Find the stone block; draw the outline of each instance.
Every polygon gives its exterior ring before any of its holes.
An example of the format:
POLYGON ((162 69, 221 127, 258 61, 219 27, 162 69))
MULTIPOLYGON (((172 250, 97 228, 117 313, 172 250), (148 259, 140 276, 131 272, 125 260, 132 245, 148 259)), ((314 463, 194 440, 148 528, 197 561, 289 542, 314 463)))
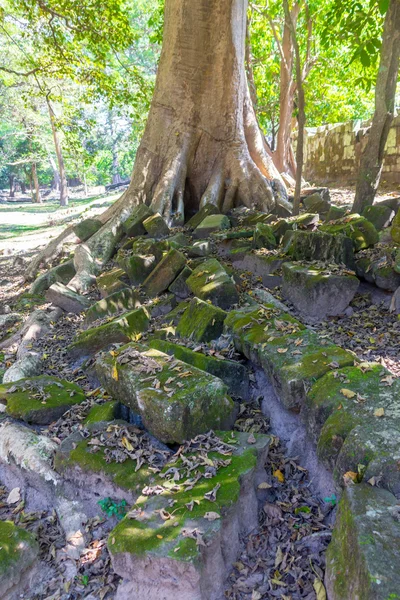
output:
POLYGON ((293 261, 313 261, 318 260, 330 263, 344 264, 350 268, 354 268, 355 264, 353 244, 352 239, 341 234, 332 235, 318 231, 314 232, 304 231, 289 231, 285 234, 283 242, 283 248, 285 253, 292 257, 293 261))
POLYGON ((222 380, 228 387, 230 394, 247 399, 249 388, 249 380, 247 370, 245 366, 235 361, 208 355, 194 351, 184 346, 167 341, 157 339, 149 340, 149 346, 176 358, 197 368, 207 372, 222 380))
POLYGON ((139 206, 134 209, 130 217, 123 223, 123 228, 125 232, 128 237, 134 237, 146 234, 146 230, 143 225, 143 221, 150 217, 154 214, 150 208, 144 204, 140 204, 139 206))
POLYGON ((196 229, 201 222, 209 215, 220 214, 219 209, 215 205, 211 204, 207 204, 201 208, 186 224, 186 228, 192 230, 196 229))
POLYGON ((41 425, 46 425, 58 419, 74 405, 82 403, 85 399, 85 394, 78 385, 50 376, 43 375, 20 380, 13 383, 0 385, 0 403, 6 404, 6 413, 16 419, 20 419, 26 422, 41 425))
POLYGON ((199 342, 207 342, 217 338, 222 334, 223 326, 227 313, 221 309, 197 298, 193 298, 180 317, 176 331, 177 335, 184 338, 189 338, 199 342))
POLYGON ((91 355, 113 344, 121 343, 125 343, 133 339, 139 334, 147 330, 149 323, 149 315, 146 308, 142 307, 126 313, 121 316, 116 318, 109 322, 97 327, 92 327, 80 333, 76 336, 74 341, 67 349, 70 354, 73 358, 77 358, 91 355))
POLYGON ((231 307, 239 301, 239 295, 234 283, 220 263, 215 259, 209 259, 194 269, 192 274, 187 280, 187 285, 194 295, 205 301, 210 301, 215 305, 225 310, 231 307))
POLYGON ((134 309, 140 307, 141 304, 138 292, 129 288, 124 288, 95 303, 87 310, 85 318, 85 326, 87 326, 99 319, 106 317, 110 317, 119 313, 134 309))
POLYGON ((37 278, 32 284, 29 290, 31 294, 41 294, 47 290, 53 283, 60 282, 66 285, 74 276, 76 271, 72 260, 69 260, 48 270, 37 278))
POLYGON ((398 598, 400 587, 400 571, 398 567, 400 560, 400 523, 398 517, 398 500, 387 491, 365 484, 357 484, 346 489, 340 503, 332 540, 327 550, 325 579, 328 596, 331 600, 348 600, 352 599, 369 600, 385 600, 398 598))
POLYGON ((354 244, 354 248, 356 252, 374 245, 379 241, 379 235, 373 224, 364 217, 360 216, 357 213, 337 220, 333 223, 324 224, 320 227, 320 231, 326 232, 334 235, 340 233, 352 239, 354 244))
POLYGON ((118 291, 120 291, 126 288, 128 279, 124 270, 120 268, 115 268, 104 272, 96 278, 96 284, 101 294, 102 298, 104 298, 118 291))
POLYGON ((364 217, 372 223, 377 231, 380 231, 385 228, 389 227, 390 224, 394 216, 394 211, 390 207, 383 205, 371 205, 373 206, 368 206, 363 210, 362 215, 364 217))
POLYGON ((52 284, 46 293, 46 299, 47 301, 69 313, 78 314, 88 309, 90 305, 90 301, 85 297, 75 292, 59 282, 52 284))
POLYGON ((168 226, 162 216, 158 212, 157 214, 152 215, 143 221, 143 226, 151 238, 159 239, 170 235, 170 230, 168 226))
POLYGON ((219 214, 215 214, 206 216, 205 218, 196 228, 193 235, 198 239, 204 239, 210 236, 211 233, 218 231, 229 229, 231 226, 229 219, 226 215, 219 214))
POLYGON ((183 299, 187 298, 190 294, 190 290, 186 282, 188 278, 192 273, 192 269, 186 265, 177 277, 171 284, 168 289, 172 293, 178 298, 183 299))
POLYGON ((284 297, 288 299, 303 316, 310 321, 316 322, 324 320, 328 316, 333 316, 342 314, 354 297, 359 285, 359 281, 355 276, 344 274, 336 274, 322 271, 316 268, 286 262, 283 266, 283 285, 282 290, 284 297))
POLYGON ((272 229, 268 224, 262 223, 257 223, 254 231, 253 240, 253 247, 256 249, 265 248, 270 250, 275 248, 277 244, 274 233, 272 229))
POLYGON ((74 226, 73 230, 76 236, 79 238, 80 242, 84 242, 97 232, 104 224, 98 219, 92 218, 88 218, 83 220, 74 226))
POLYGON ((100 381, 110 395, 140 415, 147 430, 163 443, 180 443, 198 434, 207 432, 211 429, 223 429, 232 427, 236 413, 235 405, 228 395, 228 389, 221 380, 207 373, 169 356, 157 350, 136 344, 130 344, 119 349, 113 355, 101 353, 96 362, 96 371, 100 381))
POLYGON ((312 194, 305 197, 303 203, 307 211, 311 213, 316 213, 320 214, 327 213, 330 207, 330 202, 322 197, 320 193, 317 192, 312 194))
POLYGON ((132 285, 136 286, 142 284, 149 275, 161 260, 163 255, 163 251, 158 242, 153 239, 140 238, 133 243, 130 251, 126 251, 120 250, 117 257, 117 263, 127 274, 132 285))
POLYGON ((19 597, 18 591, 18 585, 32 568, 39 561, 39 546, 34 535, 22 527, 18 527, 11 521, 0 521, 0 597, 5 600, 8 600, 12 597, 19 597))
MULTIPOLYGON (((188 600, 218 600, 223 597, 227 577, 240 551, 242 538, 256 527, 258 514, 256 494, 257 485, 264 471, 263 466, 268 451, 269 437, 256 435, 254 444, 249 443, 247 434, 235 433, 225 434, 217 432, 220 442, 210 456, 215 464, 222 465, 208 478, 202 477, 207 467, 200 466, 199 472, 200 480, 189 490, 166 474, 170 466, 185 478, 182 457, 167 464, 154 483, 162 485, 165 491, 162 495, 150 497, 143 495, 138 498, 133 512, 120 522, 110 534, 108 544, 114 570, 124 578, 117 594, 118 598, 136 597, 151 600, 173 600, 178 598, 188 600), (229 447, 230 440, 234 442, 227 463, 225 453, 229 447), (163 520, 160 515, 166 513, 171 514, 171 518, 163 520)), ((194 454, 189 445, 185 458, 189 460, 194 454)), ((193 449, 201 442, 194 439, 193 449)))
POLYGON ((147 295, 151 297, 155 297, 166 290, 176 278, 185 266, 186 264, 186 257, 176 249, 171 249, 152 271, 143 283, 143 288, 147 295))

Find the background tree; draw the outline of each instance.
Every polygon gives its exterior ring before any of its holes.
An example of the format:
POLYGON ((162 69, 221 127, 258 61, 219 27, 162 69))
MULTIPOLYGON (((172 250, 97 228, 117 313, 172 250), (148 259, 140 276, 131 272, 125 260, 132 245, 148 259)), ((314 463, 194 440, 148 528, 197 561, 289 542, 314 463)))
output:
POLYGON ((390 0, 384 24, 382 43, 380 54, 380 62, 375 91, 375 110, 368 136, 367 143, 362 153, 354 203, 352 208, 353 212, 361 212, 367 206, 373 203, 380 181, 384 157, 384 152, 390 128, 394 117, 396 88, 398 79, 400 52, 400 0, 390 0))

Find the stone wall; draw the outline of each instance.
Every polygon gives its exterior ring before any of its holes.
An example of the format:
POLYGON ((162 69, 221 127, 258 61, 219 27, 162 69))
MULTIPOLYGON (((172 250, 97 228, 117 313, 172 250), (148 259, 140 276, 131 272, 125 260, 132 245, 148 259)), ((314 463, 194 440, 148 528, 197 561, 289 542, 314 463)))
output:
MULTIPOLYGON (((346 185, 355 183, 357 175, 361 153, 367 142, 370 123, 357 121, 331 125, 327 125, 316 128, 308 128, 305 141, 305 179, 311 183, 321 184, 332 183, 346 185)), ((382 177, 382 182, 395 183, 400 183, 400 114, 394 120, 388 138, 382 177)))

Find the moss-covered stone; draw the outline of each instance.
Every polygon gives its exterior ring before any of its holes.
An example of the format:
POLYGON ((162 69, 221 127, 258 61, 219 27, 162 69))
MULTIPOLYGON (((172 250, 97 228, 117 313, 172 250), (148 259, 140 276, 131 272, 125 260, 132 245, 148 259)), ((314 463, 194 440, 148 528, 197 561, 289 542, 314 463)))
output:
POLYGON ((103 354, 99 356, 96 362, 96 371, 100 381, 110 395, 141 415, 145 427, 160 440, 167 443, 180 442, 215 428, 225 429, 232 425, 235 417, 235 407, 227 392, 227 387, 218 379, 207 373, 176 359, 171 362, 171 357, 157 350, 134 344, 130 344, 115 352, 114 356, 103 354))
MULTIPOLYGON (((269 442, 268 436, 257 436, 254 445, 247 444, 248 434, 224 434, 217 432, 221 439, 232 445, 232 453, 226 466, 219 468, 214 476, 200 479, 191 490, 185 491, 185 487, 172 479, 162 477, 170 465, 165 466, 162 473, 155 480, 155 484, 161 484, 165 490, 160 496, 140 496, 133 508, 144 515, 142 520, 125 517, 109 535, 108 546, 116 570, 134 582, 138 597, 145 597, 150 589, 154 596, 165 584, 171 592, 169 581, 165 582, 161 574, 167 563, 169 576, 183 571, 187 574, 183 579, 174 581, 177 597, 189 597, 182 593, 187 587, 187 577, 190 582, 190 589, 196 588, 196 597, 220 597, 226 575, 222 552, 227 562, 235 560, 240 546, 239 535, 244 535, 255 523, 251 511, 257 514, 254 491, 255 485, 254 476, 257 466, 265 457, 269 442), (200 532, 205 545, 196 545, 196 540, 185 536, 185 531, 192 531, 196 529, 200 532), (212 491, 217 488, 215 501, 211 502, 203 497, 212 491), (220 517, 210 521, 205 516, 210 510, 220 517), (148 577, 146 567, 150 560, 152 565, 152 580, 148 577), (172 518, 162 520, 159 511, 170 513, 172 518), (210 568, 212 563, 216 566, 222 562, 222 569, 210 568)), ((214 461, 227 459, 222 453, 210 452, 208 458, 214 461)), ((199 466, 199 473, 204 473, 205 466, 199 466)), ((182 467, 180 460, 171 466, 182 467)))
POLYGON ((37 278, 32 284, 30 288, 30 294, 41 294, 47 290, 53 283, 60 282, 66 284, 75 276, 75 268, 72 260, 69 260, 48 270, 37 278))
POLYGON ((60 282, 56 282, 49 287, 45 294, 46 301, 51 303, 69 313, 78 314, 88 309, 91 303, 87 297, 77 293, 60 282))
POLYGON ((162 216, 158 213, 156 213, 147 218, 143 221, 143 225, 149 236, 158 239, 165 237, 170 235, 170 230, 168 226, 162 216))
POLYGON ((299 333, 278 337, 268 342, 262 344, 259 353, 259 358, 264 371, 270 374, 276 393, 286 408, 294 410, 299 410, 305 402, 307 391, 312 384, 332 369, 332 364, 341 367, 352 365, 355 359, 354 355, 337 346, 330 345, 322 346, 320 338, 308 330, 299 333))
POLYGON ((200 223, 209 215, 220 214, 220 212, 215 205, 209 203, 204 206, 197 212, 194 215, 186 224, 186 228, 193 230, 197 228, 200 223))
POLYGON ((207 342, 217 338, 222 334, 223 326, 227 313, 221 309, 201 300, 198 298, 193 298, 190 302, 179 320, 176 332, 178 336, 185 338, 189 338, 199 342, 207 342))
POLYGON ((328 316, 341 315, 354 297, 359 285, 359 280, 354 275, 344 274, 328 273, 312 265, 306 266, 295 263, 286 263, 282 266, 283 276, 283 283, 282 290, 284 297, 288 299, 304 317, 311 321, 321 321, 328 316))
POLYGON ((215 305, 225 310, 228 309, 239 301, 239 294, 232 280, 219 262, 215 259, 210 259, 203 262, 199 267, 195 268, 192 274, 187 280, 187 285, 194 295, 205 301, 210 301, 215 305))
POLYGON ((116 401, 111 401, 100 404, 96 404, 91 408, 84 421, 85 424, 91 424, 95 423, 111 421, 115 419, 119 403, 116 401))
POLYGON ((85 318, 85 324, 88 325, 97 320, 109 316, 122 312, 134 309, 140 307, 141 303, 138 293, 130 288, 125 288, 110 295, 97 302, 88 309, 85 318))
MULTIPOLYGON (((329 468, 333 469, 344 444, 351 431, 358 425, 368 429, 372 445, 375 437, 374 431, 380 426, 380 418, 375 416, 375 410, 382 408, 385 414, 384 421, 386 427, 394 428, 399 423, 400 411, 395 404, 399 386, 395 381, 392 385, 386 385, 384 373, 381 366, 376 364, 366 365, 361 362, 360 366, 343 368, 338 371, 334 370, 323 377, 313 385, 307 394, 303 415, 309 433, 314 440, 318 440, 317 452, 319 457, 329 468)), ((351 470, 357 471, 357 466, 355 453, 350 465, 350 455, 352 451, 345 450, 342 455, 338 478, 345 472, 351 470)), ((369 464, 359 460, 364 465, 369 464)))
POLYGON ((267 284, 267 279, 282 268, 283 263, 289 261, 289 257, 275 251, 266 252, 266 251, 257 250, 249 251, 248 251, 231 254, 230 257, 235 268, 253 273, 257 277, 261 277, 264 285, 267 284))
POLYGON ((149 341, 149 346, 176 358, 197 368, 207 372, 221 379, 228 387, 229 391, 232 395, 247 398, 249 383, 248 375, 246 367, 237 362, 226 359, 218 358, 194 351, 184 346, 167 341, 156 339, 149 341))
POLYGON ((333 235, 340 233, 352 239, 354 244, 354 248, 356 252, 374 245, 379 241, 379 235, 372 223, 363 217, 357 214, 353 214, 331 223, 325 224, 319 229, 333 235))
POLYGON ((85 400, 84 392, 78 385, 53 377, 44 375, 20 380, 14 383, 0 385, 0 403, 6 404, 6 411, 8 415, 26 422, 42 425, 48 424, 58 419, 72 406, 85 400))
POLYGON ((133 237, 143 235, 147 232, 146 231, 143 225, 143 221, 154 214, 150 208, 144 204, 140 204, 140 205, 136 207, 129 218, 124 222, 123 227, 125 232, 128 237, 133 237))
POLYGON ((75 432, 65 439, 57 450, 54 459, 54 469, 68 480, 85 482, 85 476, 99 475, 103 482, 129 492, 132 500, 140 495, 143 486, 150 484, 153 478, 153 473, 146 463, 137 469, 137 460, 129 458, 123 462, 111 461, 106 460, 105 452, 106 446, 100 446, 97 451, 93 453, 93 438, 99 439, 99 435, 107 436, 112 434, 112 424, 123 425, 134 432, 138 430, 134 427, 119 421, 101 423, 97 420, 91 427, 89 422, 89 436, 84 438, 80 432, 75 432))
POLYGON ((287 232, 284 237, 283 244, 285 253, 292 257, 293 261, 311 261, 318 260, 330 263, 335 263, 344 264, 353 269, 355 264, 354 257, 353 243, 350 238, 340 234, 333 235, 317 231, 313 232, 296 230, 287 232))
POLYGON ((139 285, 143 283, 148 276, 162 259, 163 251, 159 243, 153 239, 139 238, 133 242, 130 252, 121 250, 118 254, 117 259, 118 264, 127 274, 132 285, 139 285))
POLYGON ((171 249, 152 271, 143 283, 143 288, 149 297, 154 297, 168 289, 168 288, 186 265, 186 258, 182 253, 175 249, 171 249))
POLYGON ((325 214, 328 213, 330 206, 330 202, 322 196, 318 191, 307 196, 303 199, 303 203, 307 211, 311 213, 325 214))
POLYGON ((211 241, 207 239, 202 240, 198 240, 191 244, 187 251, 190 258, 202 257, 206 257, 212 254, 214 247, 211 241))
POLYGON ((211 235, 211 233, 218 231, 229 229, 231 225, 229 218, 225 215, 219 214, 207 215, 200 224, 196 228, 193 235, 198 239, 204 239, 211 235))
POLYGON ((343 218, 346 212, 345 208, 338 207, 334 205, 331 205, 327 214, 325 218, 325 223, 327 223, 343 218))
POLYGON ((114 268, 109 271, 104 272, 96 278, 96 284, 99 290, 102 297, 104 298, 116 292, 126 288, 128 279, 124 270, 120 268, 114 268))
POLYGON ((376 205, 366 206, 361 215, 373 224, 375 228, 378 232, 385 228, 389 226, 391 219, 394 214, 393 210, 388 206, 382 204, 380 205, 374 204, 376 205))
POLYGON ((264 248, 269 249, 273 249, 277 246, 276 239, 274 233, 272 229, 268 224, 262 223, 257 223, 254 231, 253 240, 253 247, 256 249, 264 248))
POLYGON ((189 266, 185 266, 181 272, 171 284, 168 289, 172 293, 178 298, 183 299, 187 298, 190 294, 190 291, 186 281, 191 274, 192 274, 192 270, 189 266))
POLYGON ((368 481, 373 477, 378 478, 380 486, 389 490, 398 497, 400 493, 400 473, 399 469, 400 455, 400 444, 399 439, 400 421, 399 416, 395 419, 386 414, 390 411, 385 410, 385 415, 380 418, 376 416, 356 425, 348 434, 342 446, 335 466, 334 477, 338 485, 344 485, 344 475, 349 471, 362 472, 364 481, 368 481))
POLYGON ((178 249, 183 248, 188 245, 188 240, 189 238, 183 233, 181 232, 169 237, 164 241, 167 243, 169 249, 172 248, 178 249))
POLYGON ((98 219, 92 218, 88 218, 83 220, 74 226, 73 230, 75 234, 79 239, 82 243, 87 240, 99 230, 103 225, 102 221, 98 219))
POLYGON ((33 534, 21 527, 17 527, 12 521, 0 521, 0 598, 7 598, 10 590, 20 582, 24 574, 34 565, 38 558, 39 550, 39 546, 33 534))
POLYGON ((299 321, 272 304, 262 305, 254 306, 254 305, 230 312, 226 319, 224 328, 226 332, 232 335, 237 350, 242 353, 248 358, 257 364, 261 366, 260 353, 262 345, 270 340, 290 334, 300 334, 305 328, 299 321))
POLYGON ((400 572, 398 567, 400 559, 400 523, 393 517, 397 502, 396 498, 385 490, 363 484, 359 484, 346 489, 340 503, 332 539, 327 551, 326 562, 327 566, 326 577, 327 592, 331 600, 348 600, 352 599, 369 600, 400 600, 400 572))
POLYGON ((72 357, 79 357, 88 356, 115 343, 124 343, 136 338, 140 334, 147 330, 149 323, 149 316, 148 311, 143 307, 126 313, 121 316, 116 318, 109 322, 97 327, 92 327, 77 335, 74 342, 67 348, 72 357))

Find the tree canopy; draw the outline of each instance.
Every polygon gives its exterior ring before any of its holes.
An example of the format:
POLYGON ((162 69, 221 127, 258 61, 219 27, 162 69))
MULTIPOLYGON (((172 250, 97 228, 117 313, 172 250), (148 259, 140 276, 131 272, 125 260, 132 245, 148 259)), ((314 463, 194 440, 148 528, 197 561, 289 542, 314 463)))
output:
MULTIPOLYGON (((129 177, 150 104, 161 46, 163 26, 163 0, 108 0, 100 3, 95 0, 0 0, 0 99, 2 116, 0 120, 0 186, 7 187, 11 176, 25 185, 29 183, 29 163, 36 160, 40 182, 45 185, 53 180, 56 156, 52 141, 48 101, 54 113, 54 124, 59 135, 68 179, 103 184, 129 177)), ((388 0, 362 0, 358 2, 333 0, 309 1, 300 9, 297 28, 301 55, 309 61, 304 84, 308 127, 343 121, 370 118, 373 112, 373 89, 376 78, 384 15, 388 6, 388 0), (312 21, 312 34, 308 36, 305 5, 312 21)), ((269 0, 265 2, 250 2, 248 12, 248 67, 251 71, 253 101, 259 122, 272 148, 276 147, 280 110, 279 88, 281 75, 280 50, 284 29, 284 10, 282 0, 269 0)), ((297 116, 297 103, 295 99, 292 118, 297 116)))

